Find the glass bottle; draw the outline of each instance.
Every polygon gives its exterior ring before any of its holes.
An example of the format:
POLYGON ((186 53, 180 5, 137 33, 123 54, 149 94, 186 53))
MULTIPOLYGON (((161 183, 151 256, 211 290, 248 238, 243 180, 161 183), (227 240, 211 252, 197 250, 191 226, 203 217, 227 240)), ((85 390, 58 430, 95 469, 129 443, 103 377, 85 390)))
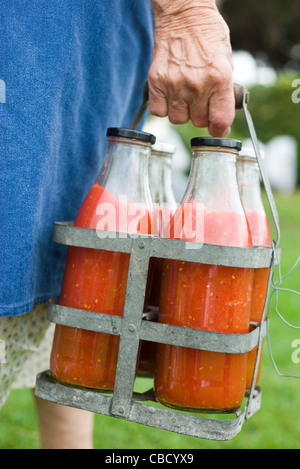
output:
MULTIPOLYGON (((241 199, 248 221, 254 247, 271 247, 271 241, 270 230, 261 195, 260 178, 259 167, 255 156, 254 149, 245 147, 240 152, 237 161, 237 173, 238 183, 241 199)), ((269 273, 269 268, 254 269, 250 320, 252 324, 251 327, 253 329, 257 323, 261 322, 266 299, 269 273)), ((247 366, 247 374, 246 387, 250 389, 252 381, 257 352, 257 346, 253 350, 248 353, 247 366)), ((261 368, 261 356, 258 371, 256 378, 256 384, 258 384, 261 368)))
MULTIPOLYGON (((75 220, 75 226, 105 231, 119 232, 131 234, 138 233, 151 234, 151 197, 148 182, 148 161, 155 138, 152 134, 134 130, 115 128, 109 128, 107 132, 108 144, 105 160, 99 175, 86 197, 75 220)), ((125 302, 126 285, 129 265, 129 254, 77 247, 69 247, 67 257, 60 299, 60 305, 113 315, 122 316, 125 302)), ((94 388, 112 390, 114 386, 119 344, 119 336, 80 329, 61 325, 56 325, 50 364, 50 370, 55 379, 74 384, 94 388)))
POLYGON ((172 216, 178 205, 175 198, 172 185, 172 160, 176 149, 175 145, 162 142, 156 142, 152 149, 149 161, 149 181, 150 191, 156 215, 156 226, 158 236, 166 236, 165 230, 168 230, 172 216))
MULTIPOLYGON (((203 137, 191 139, 192 161, 188 186, 179 207, 175 213, 171 228, 171 238, 228 246, 252 247, 249 229, 239 195, 236 176, 236 158, 242 142, 226 138, 203 137)), ((251 269, 202 264, 172 260, 163 260, 159 316, 159 322, 175 325, 223 333, 249 333, 251 289, 253 273, 251 269)), ((168 407, 209 412, 225 412, 234 410, 240 406, 245 394, 247 354, 228 354, 199 350, 164 344, 157 344, 154 388, 157 400, 168 407)))
MULTIPOLYGON (((169 229, 171 219, 178 205, 173 192, 172 181, 172 161, 176 148, 174 145, 160 141, 156 141, 152 148, 149 160, 149 185, 153 205, 152 220, 153 234, 160 236, 166 236, 165 230, 169 229)), ((149 265, 149 290, 147 299, 145 306, 144 319, 148 320, 157 321, 160 290, 161 259, 157 258, 151 258, 149 265)), ((149 377, 153 377, 155 365, 155 350, 156 346, 155 342, 142 341, 139 359, 138 376, 149 377)))

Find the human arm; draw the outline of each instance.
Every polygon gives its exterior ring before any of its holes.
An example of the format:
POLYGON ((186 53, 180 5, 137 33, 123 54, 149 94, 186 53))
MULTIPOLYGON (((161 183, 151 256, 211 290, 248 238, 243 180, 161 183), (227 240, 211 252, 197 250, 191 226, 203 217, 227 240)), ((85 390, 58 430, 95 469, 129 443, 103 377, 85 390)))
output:
POLYGON ((182 124, 191 120, 196 127, 207 127, 211 135, 220 137, 228 134, 234 117, 235 110, 232 77, 233 65, 228 26, 218 11, 215 0, 151 0, 154 18, 155 34, 153 53, 153 58, 148 77, 149 89, 149 106, 152 114, 161 117, 168 116, 171 122, 175 124, 182 124))

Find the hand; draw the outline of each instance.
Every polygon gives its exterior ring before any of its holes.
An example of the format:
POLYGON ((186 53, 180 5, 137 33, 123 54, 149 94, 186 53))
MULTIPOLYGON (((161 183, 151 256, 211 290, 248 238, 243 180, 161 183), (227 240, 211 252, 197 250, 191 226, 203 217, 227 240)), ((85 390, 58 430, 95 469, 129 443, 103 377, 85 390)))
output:
POLYGON ((152 0, 152 5, 154 17, 155 35, 152 64, 150 68, 148 77, 149 89, 149 107, 152 114, 161 117, 168 116, 170 121, 175 124, 182 124, 191 120, 196 127, 208 127, 208 131, 212 136, 221 137, 228 134, 235 114, 235 108, 232 77, 233 67, 232 54, 228 27, 218 11, 214 0, 152 0))

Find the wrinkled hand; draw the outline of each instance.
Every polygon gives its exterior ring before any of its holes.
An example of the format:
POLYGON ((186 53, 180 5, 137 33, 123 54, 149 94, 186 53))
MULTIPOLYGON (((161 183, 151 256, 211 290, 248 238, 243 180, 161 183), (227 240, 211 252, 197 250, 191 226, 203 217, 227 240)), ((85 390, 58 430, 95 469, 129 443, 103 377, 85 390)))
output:
POLYGON ((214 0, 152 0, 152 5, 154 17, 155 35, 152 64, 150 68, 148 77, 149 89, 149 107, 152 114, 161 117, 168 116, 170 121, 175 124, 182 124, 191 120, 196 127, 208 127, 208 131, 212 136, 221 137, 228 134, 235 114, 235 109, 232 78, 233 67, 232 54, 228 27, 218 11, 214 0))

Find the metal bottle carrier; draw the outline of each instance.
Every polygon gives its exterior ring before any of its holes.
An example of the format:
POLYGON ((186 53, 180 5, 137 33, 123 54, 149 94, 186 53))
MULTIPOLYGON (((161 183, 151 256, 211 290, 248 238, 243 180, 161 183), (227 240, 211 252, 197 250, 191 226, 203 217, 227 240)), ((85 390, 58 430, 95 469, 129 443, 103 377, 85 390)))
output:
MULTIPOLYGON (((277 212, 272 193, 263 165, 251 116, 247 108, 249 93, 245 88, 235 85, 236 108, 243 108, 277 232, 277 238, 272 247, 262 249, 256 248, 243 248, 204 244, 187 250, 185 241, 159 238, 151 235, 129 235, 76 227, 70 222, 54 223, 54 241, 62 244, 131 254, 130 258, 124 312, 122 317, 115 316, 67 307, 59 305, 57 299, 52 299, 49 304, 48 319, 53 323, 121 336, 119 350, 114 390, 110 392, 90 389, 60 382, 54 379, 48 370, 37 375, 35 393, 38 397, 67 406, 78 408, 186 435, 213 440, 228 440, 233 438, 240 432, 245 421, 261 408, 261 388, 255 385, 263 339, 267 331, 265 316, 267 305, 267 298, 260 323, 251 332, 244 334, 232 334, 220 333, 164 324, 143 319, 143 308, 149 261, 153 257, 233 267, 250 268, 259 268, 270 267, 268 290, 269 294, 274 266, 278 262, 279 248, 279 224, 277 212), (257 346, 257 355, 251 388, 246 392, 243 407, 229 415, 219 414, 204 414, 193 412, 183 412, 165 407, 157 403, 152 389, 144 393, 134 392, 139 344, 140 340, 144 340, 216 352, 240 354, 248 352, 257 346)), ((144 111, 148 93, 144 93, 144 99, 138 121, 144 111)))

